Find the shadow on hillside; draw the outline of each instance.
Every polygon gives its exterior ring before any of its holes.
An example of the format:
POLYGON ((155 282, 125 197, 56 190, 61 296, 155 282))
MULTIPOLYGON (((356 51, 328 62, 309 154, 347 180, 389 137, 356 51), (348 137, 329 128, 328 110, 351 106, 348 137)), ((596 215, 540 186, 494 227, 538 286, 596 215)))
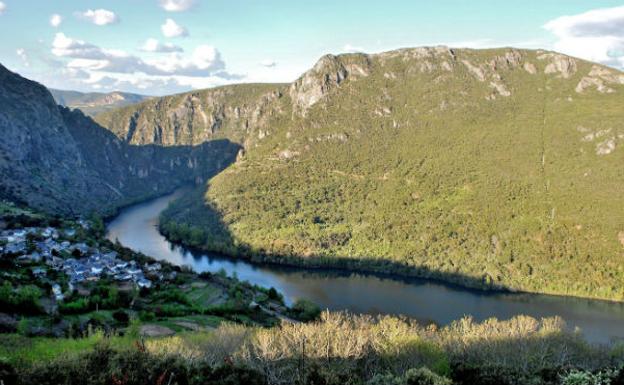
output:
POLYGON ((242 260, 257 266, 272 265, 271 269, 284 272, 311 269, 319 273, 328 273, 335 277, 349 277, 353 272, 393 279, 414 284, 414 279, 432 280, 451 286, 481 290, 506 292, 511 290, 488 279, 485 274, 481 277, 470 276, 457 272, 447 272, 436 270, 423 266, 415 266, 385 259, 372 257, 328 256, 311 255, 305 256, 294 254, 269 252, 262 249, 256 249, 236 238, 230 231, 218 209, 205 200, 206 187, 198 187, 171 203, 161 216, 161 231, 169 241, 181 247, 198 262, 205 258, 217 260, 221 259, 242 260), (193 223, 196 227, 185 225, 193 223))
MULTIPOLYGON (((197 145, 166 146, 156 145, 135 145, 124 142, 113 133, 79 111, 58 107, 71 135, 80 149, 89 168, 96 171, 105 185, 115 192, 118 199, 109 202, 112 210, 151 198, 163 195, 189 183, 201 185, 235 161, 241 146, 226 139, 211 140, 197 145)), ((159 127, 154 127, 154 135, 162 135, 159 127)))

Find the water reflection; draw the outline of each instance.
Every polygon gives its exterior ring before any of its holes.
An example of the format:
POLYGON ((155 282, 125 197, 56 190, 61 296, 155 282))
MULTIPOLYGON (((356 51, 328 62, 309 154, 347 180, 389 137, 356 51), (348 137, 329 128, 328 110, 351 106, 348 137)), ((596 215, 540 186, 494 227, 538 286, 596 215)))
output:
POLYGON ((217 272, 224 269, 229 275, 235 274, 242 280, 267 287, 274 287, 284 295, 289 303, 300 297, 305 297, 330 310, 348 310, 359 313, 382 314, 404 314, 426 322, 445 324, 469 314, 479 321, 491 317, 506 319, 519 314, 526 314, 534 317, 561 316, 573 327, 580 327, 589 340, 600 342, 624 338, 624 304, 564 297, 541 295, 479 292, 431 281, 331 271, 314 271, 273 266, 260 266, 227 258, 216 254, 193 252, 172 244, 159 234, 157 228, 158 214, 182 192, 132 206, 124 210, 108 225, 108 238, 112 240, 118 239, 123 245, 177 265, 187 265, 199 272, 217 272))

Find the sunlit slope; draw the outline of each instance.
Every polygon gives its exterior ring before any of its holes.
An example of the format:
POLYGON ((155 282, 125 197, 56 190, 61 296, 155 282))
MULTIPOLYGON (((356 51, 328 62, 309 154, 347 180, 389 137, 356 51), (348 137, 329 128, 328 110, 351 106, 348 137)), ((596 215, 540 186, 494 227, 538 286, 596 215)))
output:
POLYGON ((253 254, 257 259, 300 264, 338 266, 438 277, 474 286, 497 286, 534 291, 624 300, 624 167, 624 120, 622 74, 614 70, 554 53, 505 49, 489 50, 449 50, 445 48, 399 50, 377 55, 326 56, 273 103, 277 113, 263 127, 263 134, 247 138, 246 153, 233 165, 211 180, 205 198, 190 195, 165 212, 163 230, 176 240, 237 255, 253 254))
POLYGON ((240 142, 258 127, 264 124, 269 117, 278 112, 271 109, 272 102, 281 96, 281 91, 285 86, 278 84, 240 84, 151 99, 142 103, 104 112, 96 116, 95 120, 117 135, 122 140, 136 145, 155 144, 168 146, 177 145, 196 145, 209 140, 227 138, 240 142))

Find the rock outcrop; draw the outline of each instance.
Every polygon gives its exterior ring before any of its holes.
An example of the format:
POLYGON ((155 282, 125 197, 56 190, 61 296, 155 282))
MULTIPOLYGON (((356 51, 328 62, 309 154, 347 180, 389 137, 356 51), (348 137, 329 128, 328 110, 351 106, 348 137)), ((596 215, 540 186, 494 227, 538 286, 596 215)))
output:
POLYGON ((0 167, 2 182, 0 186, 0 196, 25 203, 33 207, 54 213, 79 214, 92 211, 107 212, 137 199, 164 193, 184 183, 203 180, 219 171, 234 160, 239 146, 224 140, 204 143, 200 146, 178 146, 168 147, 146 146, 133 146, 122 141, 109 131, 98 125, 79 111, 58 106, 46 88, 39 84, 23 78, 0 66, 0 167))
POLYGON ((257 127, 262 126, 269 117, 280 113, 279 99, 283 96, 282 86, 273 84, 258 84, 256 85, 242 85, 223 87, 154 99, 135 105, 100 114, 96 117, 96 121, 106 127, 127 143, 139 145, 148 144, 155 144, 167 146, 176 145, 197 145, 209 140, 228 137, 241 143, 257 127))
POLYGON ((289 91, 295 114, 305 115, 308 109, 319 101, 348 78, 355 78, 368 76, 370 69, 370 60, 368 55, 362 54, 353 54, 341 56, 327 55, 322 57, 313 68, 305 73, 290 86, 289 91))

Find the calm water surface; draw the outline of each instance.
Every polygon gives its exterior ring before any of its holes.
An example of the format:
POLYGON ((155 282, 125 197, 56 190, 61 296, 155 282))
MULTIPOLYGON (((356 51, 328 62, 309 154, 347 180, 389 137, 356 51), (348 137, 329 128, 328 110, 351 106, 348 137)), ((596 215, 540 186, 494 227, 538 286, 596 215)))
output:
POLYGON ((188 265, 198 272, 216 272, 222 269, 230 275, 235 273, 239 279, 267 287, 274 287, 285 296, 288 303, 303 297, 331 310, 349 310, 356 313, 385 314, 403 314, 424 321, 431 321, 444 325, 465 315, 472 315, 477 321, 492 317, 507 319, 515 315, 524 314, 535 317, 562 316, 570 327, 579 327, 590 341, 605 342, 616 339, 624 339, 624 304, 574 298, 543 295, 480 292, 428 280, 387 277, 366 274, 286 268, 275 266, 261 266, 211 253, 191 251, 168 242, 158 231, 157 226, 159 213, 182 192, 176 193, 126 208, 108 225, 108 238, 112 240, 118 239, 123 245, 150 256, 178 265, 188 265))

